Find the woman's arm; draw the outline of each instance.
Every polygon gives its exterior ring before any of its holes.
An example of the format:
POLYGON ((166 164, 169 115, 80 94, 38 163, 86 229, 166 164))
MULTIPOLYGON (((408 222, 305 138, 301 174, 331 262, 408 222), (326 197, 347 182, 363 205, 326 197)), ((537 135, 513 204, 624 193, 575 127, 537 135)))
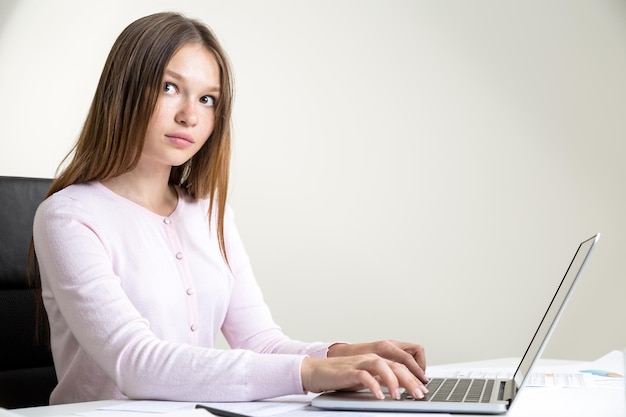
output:
MULTIPOLYGON (((122 287, 120 278, 113 271, 111 253, 102 233, 102 225, 76 201, 62 196, 57 196, 46 201, 37 213, 34 228, 35 247, 41 271, 44 297, 50 320, 53 350, 60 375, 72 373, 80 378, 72 388, 79 390, 103 382, 90 380, 91 376, 81 374, 81 365, 85 370, 93 362, 106 373, 122 394, 135 399, 145 398, 186 401, 245 401, 301 392, 302 386, 299 370, 303 355, 265 355, 246 350, 218 350, 163 340, 157 337, 151 328, 158 323, 149 323, 137 310, 122 287), (266 383, 255 383, 264 378, 266 383)), ((134 229, 130 228, 128 232, 130 237, 134 229)))

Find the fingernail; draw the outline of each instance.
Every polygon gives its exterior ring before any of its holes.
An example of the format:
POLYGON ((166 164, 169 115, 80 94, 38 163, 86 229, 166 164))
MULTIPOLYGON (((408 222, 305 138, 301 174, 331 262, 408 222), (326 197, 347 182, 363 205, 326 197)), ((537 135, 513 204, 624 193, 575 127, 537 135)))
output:
POLYGON ((429 391, 426 386, 422 386, 421 389, 424 394, 428 393, 429 391))
POLYGON ((381 400, 383 400, 385 398, 385 394, 381 391, 379 391, 375 393, 376 397, 381 400))
POLYGON ((416 389, 413 394, 414 398, 421 399, 423 399, 425 393, 420 389, 416 389))
POLYGON ((401 391, 398 387, 398 389, 394 390, 394 397, 396 400, 400 400, 401 398, 401 391))

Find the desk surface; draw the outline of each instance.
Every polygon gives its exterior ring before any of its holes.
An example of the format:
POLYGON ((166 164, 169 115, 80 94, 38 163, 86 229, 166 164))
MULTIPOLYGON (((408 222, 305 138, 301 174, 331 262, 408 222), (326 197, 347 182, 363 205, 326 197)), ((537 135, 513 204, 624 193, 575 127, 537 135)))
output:
MULTIPOLYGON (((507 413, 507 417, 593 417, 597 416, 606 417, 626 417, 625 394, 625 388, 621 386, 611 388, 588 387, 580 388, 563 388, 559 387, 541 388, 528 387, 522 390, 511 410, 507 413)), ((18 409, 10 411, 22 417, 63 417, 78 414, 90 414, 95 417, 99 415, 111 417, 114 413, 97 410, 107 407, 126 403, 129 401, 117 400, 107 400, 82 403, 18 409)), ((349 416, 397 416, 401 413, 337 413, 312 409, 306 411, 306 415, 311 417, 320 416, 328 417, 349 416)), ((472 362, 454 365, 464 368, 511 367, 516 363, 514 359, 499 359, 490 361, 472 362)), ((570 361, 549 361, 543 360, 539 366, 558 366, 573 363, 570 361)), ((153 417, 155 414, 139 413, 123 413, 127 417, 153 417)), ((285 416, 292 414, 286 412, 285 416)), ((167 413, 161 415, 167 417, 167 413)))

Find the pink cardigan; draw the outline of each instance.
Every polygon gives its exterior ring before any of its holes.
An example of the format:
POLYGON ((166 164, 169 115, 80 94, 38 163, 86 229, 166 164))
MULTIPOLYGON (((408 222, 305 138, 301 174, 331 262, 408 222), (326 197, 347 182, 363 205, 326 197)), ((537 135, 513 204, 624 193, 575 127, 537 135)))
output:
POLYGON ((162 217, 114 193, 98 182, 70 186, 44 201, 35 215, 34 240, 40 268, 44 303, 50 322, 52 351, 59 383, 51 396, 51 404, 108 399, 155 399, 185 401, 245 401, 303 392, 299 366, 305 355, 325 357, 329 343, 306 343, 290 340, 274 322, 256 281, 229 208, 225 218, 225 236, 231 271, 222 259, 213 228, 208 227, 208 201, 193 199, 180 189, 177 209, 168 217, 162 217), (227 350, 213 348, 220 329, 233 349, 227 350))

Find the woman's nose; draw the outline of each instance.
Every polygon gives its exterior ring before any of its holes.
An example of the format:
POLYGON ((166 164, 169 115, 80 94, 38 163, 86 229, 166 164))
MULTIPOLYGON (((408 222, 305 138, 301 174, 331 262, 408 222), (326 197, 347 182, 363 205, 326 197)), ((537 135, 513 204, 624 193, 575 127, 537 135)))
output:
POLYGON ((197 117, 196 110, 194 104, 188 101, 183 102, 176 115, 176 122, 183 125, 188 126, 194 126, 197 122, 197 117))

